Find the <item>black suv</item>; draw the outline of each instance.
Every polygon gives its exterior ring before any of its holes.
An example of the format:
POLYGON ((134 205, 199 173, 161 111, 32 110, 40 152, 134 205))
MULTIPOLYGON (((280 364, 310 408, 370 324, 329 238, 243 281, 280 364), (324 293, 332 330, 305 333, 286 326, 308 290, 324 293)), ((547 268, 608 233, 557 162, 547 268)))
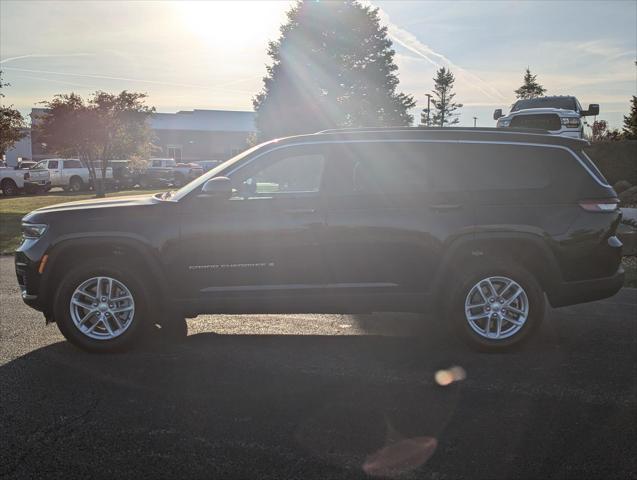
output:
POLYGON ((144 325, 206 313, 241 313, 423 311, 435 305, 438 319, 450 323, 472 345, 489 350, 508 348, 526 339, 543 319, 546 296, 553 307, 610 297, 622 287, 621 243, 614 234, 621 218, 616 194, 583 151, 584 141, 516 130, 403 128, 334 130, 270 141, 245 151, 177 191, 154 195, 76 202, 39 209, 23 217, 24 240, 15 257, 17 275, 24 301, 56 323, 67 339, 86 350, 103 351, 126 347, 144 331, 144 325))

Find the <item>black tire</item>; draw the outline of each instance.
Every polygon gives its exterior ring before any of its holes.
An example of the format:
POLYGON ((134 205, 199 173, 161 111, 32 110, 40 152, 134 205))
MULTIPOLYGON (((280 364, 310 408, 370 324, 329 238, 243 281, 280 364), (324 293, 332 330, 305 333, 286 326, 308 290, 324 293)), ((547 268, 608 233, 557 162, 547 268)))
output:
POLYGON ((80 177, 74 176, 76 177, 71 177, 68 188, 70 192, 80 192, 84 187, 84 183, 80 177))
POLYGON ((152 186, 152 182, 144 176, 142 176, 139 181, 139 185, 141 189, 150 189, 152 186))
MULTIPOLYGON (((450 286, 451 292, 446 307, 447 318, 451 320, 453 328, 468 345, 480 351, 493 352, 505 351, 518 346, 527 341, 543 320, 545 309, 545 295, 534 275, 513 261, 503 260, 496 260, 492 262, 484 262, 471 264, 456 272, 450 286), (473 329, 465 314, 465 302, 473 287, 480 281, 490 277, 504 277, 517 283, 524 291, 528 300, 528 315, 521 328, 506 338, 495 339, 487 338, 473 329)), ((505 321, 506 327, 515 328, 512 324, 505 321)), ((482 324, 486 326, 487 318, 482 324)), ((497 304, 498 311, 501 305, 497 304)))
POLYGON ((9 178, 5 178, 0 185, 0 187, 2 191, 5 196, 13 196, 17 195, 19 190, 16 184, 13 180, 9 178))
POLYGON ((177 174, 174 176, 174 180, 173 183, 175 187, 179 188, 186 184, 186 182, 185 177, 181 174, 177 174))
POLYGON ((92 352, 113 352, 128 349, 138 341, 140 336, 152 325, 153 310, 150 303, 151 291, 141 279, 138 273, 125 263, 111 258, 97 258, 86 261, 66 274, 61 281, 55 296, 54 309, 54 318, 62 334, 72 343, 82 349, 92 352), (130 325, 121 335, 111 339, 94 339, 87 336, 76 327, 72 319, 69 306, 75 289, 88 279, 98 276, 108 276, 124 284, 132 294, 135 305, 135 311, 130 325))

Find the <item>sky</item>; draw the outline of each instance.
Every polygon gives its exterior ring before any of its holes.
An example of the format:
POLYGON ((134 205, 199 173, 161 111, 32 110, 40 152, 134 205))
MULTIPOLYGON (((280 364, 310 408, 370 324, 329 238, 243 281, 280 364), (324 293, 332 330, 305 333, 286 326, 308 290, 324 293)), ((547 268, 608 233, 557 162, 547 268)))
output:
MULTIPOLYGON (((291 1, 178 2, 162 1, 22 1, 0 0, 0 68, 6 83, 4 104, 12 104, 25 114, 39 102, 51 99, 55 94, 75 92, 84 95, 99 90, 117 92, 125 89, 148 93, 148 103, 162 112, 196 109, 252 110, 252 97, 260 90, 268 61, 267 42, 276 39, 291 1)), ((394 44, 401 91, 414 95, 417 105, 413 112, 418 120, 437 67, 447 66, 456 74, 456 101, 464 103, 459 124, 472 126, 475 115, 478 126, 494 126, 492 115, 495 108, 507 109, 515 99, 514 90, 520 86, 524 70, 528 65, 550 94, 576 95, 585 109, 589 103, 600 103, 600 118, 607 120, 612 127, 620 127, 632 95, 637 95, 637 0, 615 1, 489 1, 438 2, 422 1, 365 1, 377 8, 394 44)))

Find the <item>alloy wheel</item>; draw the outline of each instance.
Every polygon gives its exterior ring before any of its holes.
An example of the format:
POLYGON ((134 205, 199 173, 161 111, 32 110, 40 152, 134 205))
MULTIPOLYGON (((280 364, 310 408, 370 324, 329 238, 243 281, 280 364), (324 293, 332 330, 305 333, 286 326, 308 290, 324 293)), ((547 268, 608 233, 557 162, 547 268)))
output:
POLYGON ((135 310, 135 301, 130 291, 121 281, 108 277, 93 277, 80 284, 74 291, 70 301, 70 311, 72 320, 76 328, 83 334, 90 338, 97 340, 110 340, 120 336, 129 328, 133 321, 135 310))
POLYGON ((482 337, 491 340, 500 340, 508 338, 519 332, 527 321, 529 313, 529 302, 527 294, 521 285, 509 278, 502 276, 495 276, 485 278, 477 282, 470 290, 465 300, 465 317, 472 330, 482 337))

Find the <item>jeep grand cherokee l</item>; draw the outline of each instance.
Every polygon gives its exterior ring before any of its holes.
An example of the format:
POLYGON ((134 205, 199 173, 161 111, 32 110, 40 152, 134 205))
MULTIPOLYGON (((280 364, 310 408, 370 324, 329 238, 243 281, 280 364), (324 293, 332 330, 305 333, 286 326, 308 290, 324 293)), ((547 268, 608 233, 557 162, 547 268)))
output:
POLYGON ((271 141, 249 149, 173 193, 77 202, 37 209, 23 218, 24 240, 15 257, 17 275, 24 301, 56 323, 68 341, 93 352, 121 349, 139 337, 148 323, 162 322, 170 311, 182 319, 205 313, 238 313, 424 311, 435 306, 438 320, 449 323, 471 345, 488 350, 506 349, 527 339, 543 319, 546 297, 553 307, 601 299, 615 294, 622 286, 621 245, 615 234, 620 218, 616 194, 583 151, 584 141, 512 130, 403 128, 329 131, 271 141))

